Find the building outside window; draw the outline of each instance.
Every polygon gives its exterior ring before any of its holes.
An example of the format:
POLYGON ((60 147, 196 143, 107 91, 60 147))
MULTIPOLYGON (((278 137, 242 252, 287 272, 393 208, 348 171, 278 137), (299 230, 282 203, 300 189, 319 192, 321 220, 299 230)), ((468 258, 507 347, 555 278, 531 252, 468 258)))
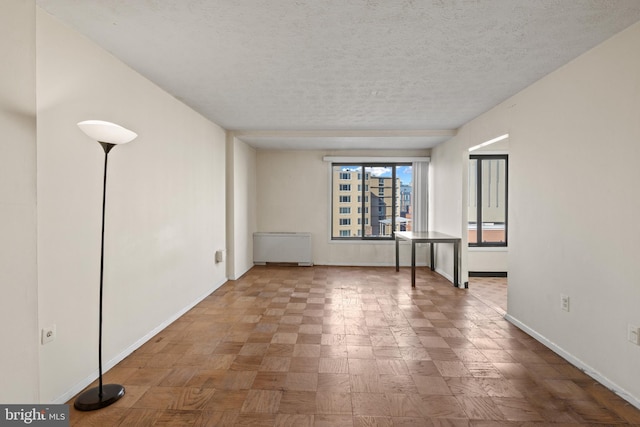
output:
POLYGON ((359 240, 376 239, 393 239, 395 231, 411 230, 411 209, 412 167, 411 163, 339 164, 333 163, 332 168, 332 228, 331 235, 332 239, 343 239, 347 238, 359 240), (358 185, 349 185, 349 189, 344 188, 346 184, 340 182, 347 173, 359 179, 358 185), (350 231, 347 236, 344 232, 346 223, 344 216, 349 217, 350 231), (340 196, 346 191, 350 191, 351 196, 340 196), (348 203, 349 214, 344 209, 348 203), (344 197, 350 197, 348 202, 344 197))
POLYGON ((469 167, 468 214, 468 234, 469 246, 507 246, 508 160, 508 155, 471 155, 469 167))

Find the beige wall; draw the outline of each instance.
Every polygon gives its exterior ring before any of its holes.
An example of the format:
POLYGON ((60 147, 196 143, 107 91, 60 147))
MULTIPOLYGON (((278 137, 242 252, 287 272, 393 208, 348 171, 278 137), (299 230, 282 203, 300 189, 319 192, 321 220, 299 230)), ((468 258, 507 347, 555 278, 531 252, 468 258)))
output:
POLYGON ((89 118, 117 122, 137 132, 140 136, 129 144, 116 147, 109 155, 105 257, 104 364, 107 368, 121 359, 226 280, 225 263, 214 263, 214 251, 225 248, 225 132, 205 119, 86 39, 39 10, 37 15, 38 219, 39 326, 57 324, 57 340, 40 348, 40 398, 42 402, 65 401, 97 376, 97 336, 101 194, 104 155, 101 148, 78 129, 75 123, 89 118))
POLYGON ((640 56, 629 54, 640 50, 640 24, 636 24, 541 80, 463 127, 456 138, 433 150, 432 163, 434 195, 433 216, 435 226, 460 235, 465 224, 462 213, 465 152, 471 146, 509 132, 510 175, 509 202, 509 279, 508 318, 607 385, 613 387, 629 401, 640 407, 640 347, 627 342, 627 324, 640 325, 637 249, 640 233, 637 215, 640 209, 637 185, 640 180, 640 143, 640 56), (569 295, 571 303, 570 313, 560 310, 560 294, 569 295))
POLYGON ((229 135, 227 142, 227 174, 229 178, 227 184, 227 245, 229 249, 228 270, 228 279, 238 279, 253 266, 253 234, 257 229, 258 210, 257 205, 256 158, 256 150, 245 143, 229 135))
MULTIPOLYGON (((401 152, 374 151, 348 152, 302 151, 281 151, 259 150, 257 154, 257 167, 258 232, 312 232, 313 263, 321 265, 357 265, 361 266, 392 265, 396 262, 393 242, 358 242, 330 241, 330 199, 331 177, 330 163, 323 161, 323 156, 386 156, 390 158, 404 156, 429 156, 429 150, 401 152)), ((403 265, 409 264, 409 249, 401 251, 403 265)), ((422 253, 417 255, 424 266, 427 257, 422 253)))
POLYGON ((17 0, 0 1, 0 51, 2 55, 2 64, 0 68, 0 127, 2 134, 0 145, 0 295, 0 341, 2 345, 0 352, 0 402, 7 404, 14 403, 37 402, 39 377, 38 360, 37 291, 36 236, 36 125, 35 62, 35 7, 33 1, 17 0))

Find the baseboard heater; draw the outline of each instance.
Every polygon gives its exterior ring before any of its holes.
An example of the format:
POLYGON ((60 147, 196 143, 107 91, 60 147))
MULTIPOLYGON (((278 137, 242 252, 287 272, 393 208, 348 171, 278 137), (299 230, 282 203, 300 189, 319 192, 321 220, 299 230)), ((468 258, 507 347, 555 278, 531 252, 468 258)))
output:
POLYGON ((254 264, 259 265, 263 265, 267 263, 296 263, 301 266, 313 266, 311 250, 311 233, 303 232, 257 232, 253 234, 253 256, 254 264))

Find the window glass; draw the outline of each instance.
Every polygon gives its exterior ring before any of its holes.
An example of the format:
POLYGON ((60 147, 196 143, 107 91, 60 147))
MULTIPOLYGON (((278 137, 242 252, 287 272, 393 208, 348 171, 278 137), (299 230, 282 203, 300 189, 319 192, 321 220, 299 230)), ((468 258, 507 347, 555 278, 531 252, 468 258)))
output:
POLYGON ((392 239, 394 231, 401 231, 411 230, 412 182, 412 171, 411 164, 332 164, 333 175, 332 180, 332 238, 383 239, 392 239), (349 232, 345 233, 345 226, 350 226, 349 232), (351 182, 346 182, 348 175, 351 182), (350 193, 349 197, 344 193, 350 193))
POLYGON ((468 241, 470 245, 478 244, 477 227, 477 169, 478 159, 471 157, 469 166, 468 185, 468 241))
POLYGON ((468 208, 469 228, 469 244, 473 246, 507 246, 507 195, 508 159, 506 155, 490 155, 484 156, 478 155, 470 157, 469 180, 469 204, 468 208))

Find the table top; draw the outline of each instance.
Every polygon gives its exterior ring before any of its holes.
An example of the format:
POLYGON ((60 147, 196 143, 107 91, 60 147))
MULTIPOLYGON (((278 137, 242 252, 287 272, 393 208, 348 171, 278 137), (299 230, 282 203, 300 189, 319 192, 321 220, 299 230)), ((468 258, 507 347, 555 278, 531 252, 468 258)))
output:
POLYGON ((461 241, 461 238, 443 233, 436 231, 426 231, 418 232, 410 231, 395 231, 396 240, 399 239, 413 241, 422 241, 426 242, 431 241, 446 241, 450 242, 461 241))

